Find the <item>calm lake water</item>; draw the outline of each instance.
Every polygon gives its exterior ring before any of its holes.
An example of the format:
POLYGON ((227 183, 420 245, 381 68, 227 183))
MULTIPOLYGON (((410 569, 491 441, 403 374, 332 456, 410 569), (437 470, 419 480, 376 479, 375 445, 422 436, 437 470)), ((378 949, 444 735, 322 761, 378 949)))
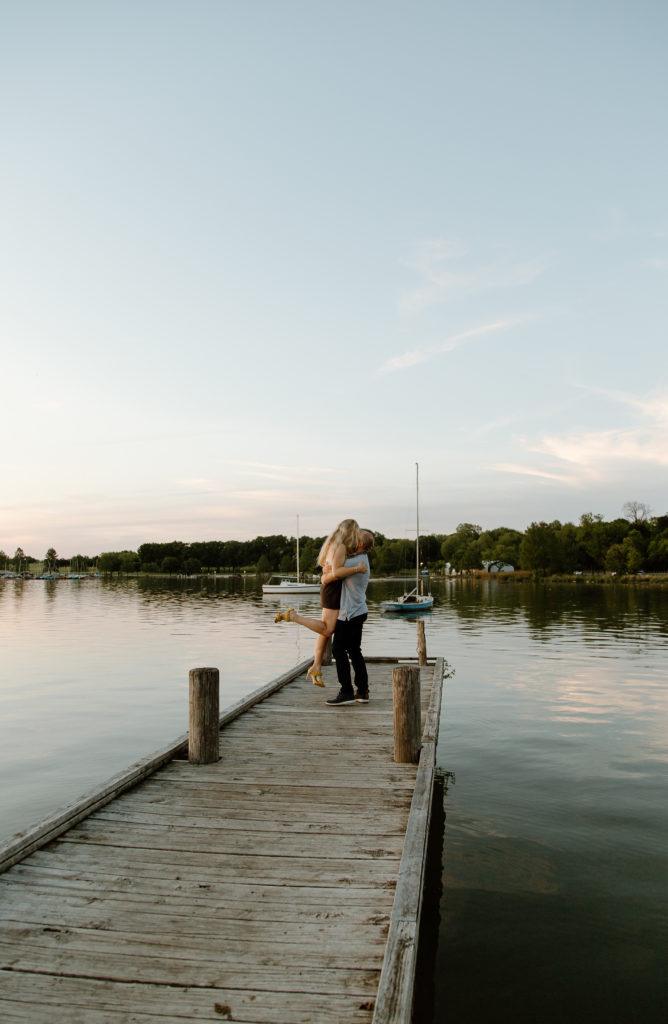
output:
MULTIPOLYGON (((483 1024, 503 1018, 545 1024, 570 1021, 663 1024, 668 1020, 668 728, 668 592, 638 588, 457 582, 434 584, 436 606, 425 619, 428 652, 445 656, 455 673, 445 684, 438 762, 445 781, 443 842, 438 842, 430 908, 430 961, 422 976, 423 1002, 420 1022, 483 1024)), ((187 730, 188 668, 208 664, 220 667, 222 707, 311 655, 311 633, 272 623, 280 599, 262 596, 254 581, 147 580, 86 582, 0 582, 0 840, 9 836, 187 730)), ((378 602, 401 588, 372 582, 364 648, 370 654, 415 654, 415 623, 381 615, 378 602)), ((317 611, 317 596, 303 595, 299 607, 317 611)))

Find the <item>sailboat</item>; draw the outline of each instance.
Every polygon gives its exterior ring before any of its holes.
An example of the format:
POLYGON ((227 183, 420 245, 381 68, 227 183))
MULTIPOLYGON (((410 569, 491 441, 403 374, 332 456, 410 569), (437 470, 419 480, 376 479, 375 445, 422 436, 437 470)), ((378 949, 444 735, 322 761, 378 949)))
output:
POLYGON ((297 570, 296 580, 292 577, 285 577, 278 575, 272 576, 267 584, 262 584, 262 592, 268 594, 289 595, 307 593, 320 593, 320 583, 312 583, 302 582, 300 578, 299 547, 299 516, 297 516, 296 570, 297 570), (276 583, 271 581, 276 579, 276 583))
POLYGON ((434 602, 433 596, 422 594, 422 583, 420 575, 419 538, 419 466, 416 462, 416 586, 409 592, 404 594, 396 600, 385 601, 381 603, 381 611, 404 612, 414 612, 431 609, 434 602))

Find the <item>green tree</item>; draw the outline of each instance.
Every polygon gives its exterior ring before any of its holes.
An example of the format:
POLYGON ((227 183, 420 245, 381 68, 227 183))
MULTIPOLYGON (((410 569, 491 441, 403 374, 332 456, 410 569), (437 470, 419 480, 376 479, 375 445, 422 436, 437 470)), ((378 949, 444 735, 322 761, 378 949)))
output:
POLYGON ((574 524, 569 522, 562 525, 558 540, 560 552, 561 566, 561 571, 573 573, 576 570, 584 568, 586 563, 584 554, 578 538, 578 531, 574 524))
POLYGON ((300 572, 309 573, 315 573, 317 569, 317 560, 323 540, 307 538, 302 541, 300 539, 300 572))
POLYGON ((522 568, 543 573, 553 573, 561 571, 561 555, 559 541, 560 523, 556 521, 549 524, 545 522, 532 522, 525 532, 520 549, 520 561, 522 568))
POLYGON ((98 567, 99 571, 105 574, 111 574, 120 570, 120 556, 118 552, 103 552, 98 559, 98 567))
POLYGON ((457 571, 482 568, 480 537, 482 533, 481 527, 477 524, 461 523, 457 527, 455 533, 446 537, 441 546, 441 553, 445 561, 450 563, 453 568, 457 571))
POLYGON ((633 573, 638 571, 642 567, 644 560, 644 553, 642 549, 642 540, 636 531, 632 531, 625 539, 623 543, 623 547, 626 553, 626 565, 627 571, 633 573))
POLYGON ((652 538, 648 545, 647 558, 648 567, 655 571, 668 571, 668 531, 652 538))
POLYGON ((618 573, 622 573, 626 570, 627 562, 627 552, 623 544, 616 543, 610 546, 605 557, 605 567, 609 572, 618 573))
POLYGON ((296 566, 295 558, 289 553, 285 553, 281 559, 279 566, 279 571, 282 573, 288 573, 295 572, 296 566))
MULTIPOLYGON (((238 541, 231 540, 224 543, 222 555, 223 559, 223 565, 228 568, 237 569, 244 564, 244 547, 242 543, 238 541)), ((278 562, 280 558, 275 561, 278 562)))
POLYGON ((426 564, 435 562, 440 558, 442 542, 444 538, 438 535, 428 534, 420 537, 420 553, 421 561, 426 564))
POLYGON ((605 555, 609 546, 609 539, 606 525, 603 521, 603 516, 599 514, 585 513, 580 518, 578 534, 578 540, 585 554, 587 568, 596 569, 603 569, 605 561, 605 555))
POLYGON ((415 545, 413 541, 404 539, 388 540, 379 548, 375 548, 374 567, 376 571, 384 574, 397 572, 414 571, 415 563, 415 545))
POLYGON ((26 560, 26 555, 21 547, 17 547, 13 559, 15 567, 16 573, 21 573, 23 564, 26 560))
POLYGON ((272 566, 266 554, 263 553, 258 560, 256 567, 256 572, 261 575, 269 575, 272 571, 272 566))
POLYGON ((49 573, 54 573, 57 568, 58 555, 53 547, 52 547, 47 550, 44 561, 44 570, 49 573))
POLYGON ((500 527, 482 533, 479 539, 479 546, 481 561, 489 563, 489 568, 500 567, 506 564, 515 567, 519 566, 519 555, 523 534, 519 531, 504 527, 500 527))
POLYGON ((138 554, 132 551, 123 550, 125 551, 118 553, 119 564, 118 571, 127 574, 137 572, 139 568, 140 563, 138 554))

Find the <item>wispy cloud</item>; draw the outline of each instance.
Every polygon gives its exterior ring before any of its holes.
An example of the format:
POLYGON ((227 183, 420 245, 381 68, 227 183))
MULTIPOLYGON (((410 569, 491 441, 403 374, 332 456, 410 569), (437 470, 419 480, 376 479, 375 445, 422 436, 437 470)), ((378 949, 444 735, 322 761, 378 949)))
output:
POLYGON ((400 300, 400 309, 404 312, 418 312, 428 306, 492 289, 522 286, 531 282, 543 272, 545 267, 542 262, 531 260, 514 263, 506 261, 498 261, 466 269, 451 266, 456 261, 460 261, 467 253, 455 240, 435 239, 421 243, 405 265, 419 274, 422 279, 420 283, 403 294, 400 300))
POLYGON ((507 329, 520 322, 525 318, 518 317, 492 322, 451 336, 443 341, 432 344, 421 349, 410 350, 400 355, 388 359, 377 371, 380 374, 406 369, 426 361, 440 354, 452 351, 458 347, 482 336, 507 329))
POLYGON ((637 410, 647 419, 668 426, 668 393, 655 391, 645 395, 638 395, 613 389, 608 389, 579 383, 578 388, 592 394, 599 395, 608 399, 612 402, 624 405, 637 410))
POLYGON ((629 427, 545 435, 538 441, 523 440, 519 443, 526 453, 540 457, 539 464, 502 463, 492 467, 495 471, 540 477, 577 487, 621 477, 627 477, 631 468, 640 464, 653 465, 663 470, 668 464, 668 395, 655 393, 647 396, 638 396, 614 392, 601 392, 608 398, 636 409, 644 421, 629 427))
POLYGON ((546 436, 537 445, 529 446, 528 450, 544 455, 585 471, 590 476, 604 476, 609 467, 625 462, 647 462, 662 466, 668 466, 668 440, 665 429, 659 433, 655 430, 628 430, 615 429, 605 431, 563 436, 546 436))
POLYGON ((653 269, 665 272, 668 272, 668 259, 660 258, 649 258, 643 261, 644 265, 653 269))
POLYGON ((299 473, 304 475, 321 474, 332 474, 339 471, 322 466, 302 465, 289 465, 265 463, 245 460, 226 460, 226 464, 249 470, 263 470, 275 472, 280 472, 299 473))
POLYGON ((533 468, 516 464, 507 463, 505 464, 499 464, 492 467, 495 471, 504 472, 517 475, 521 475, 542 478, 568 484, 573 484, 577 482, 576 478, 571 475, 557 473, 533 468))
POLYGON ((209 478, 199 477, 183 477, 185 478, 180 478, 175 481, 176 485, 187 490, 204 491, 210 491, 215 489, 213 481, 209 478))
POLYGON ((271 481, 283 484, 298 484, 311 483, 314 478, 331 477, 340 471, 322 466, 272 464, 241 460, 227 460, 226 465, 235 468, 239 476, 255 478, 259 480, 271 481))

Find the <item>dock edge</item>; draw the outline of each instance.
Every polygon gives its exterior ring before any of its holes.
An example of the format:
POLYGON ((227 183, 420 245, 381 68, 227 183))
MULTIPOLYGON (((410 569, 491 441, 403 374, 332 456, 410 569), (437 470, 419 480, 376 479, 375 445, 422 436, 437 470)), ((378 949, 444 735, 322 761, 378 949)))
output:
MULTIPOLYGON (((155 772, 177 756, 187 751, 188 737, 186 733, 117 774, 84 795, 80 799, 57 810, 51 815, 24 831, 17 834, 0 845, 0 874, 45 845, 105 805, 155 772)), ((220 728, 301 675, 311 663, 310 657, 246 696, 224 710, 219 719, 220 728)))
POLYGON ((434 784, 436 756, 445 668, 444 658, 436 658, 434 665, 433 686, 422 738, 419 764, 399 870, 384 959, 378 988, 373 1024, 411 1024, 413 1008, 420 924, 424 887, 424 881, 434 784))

